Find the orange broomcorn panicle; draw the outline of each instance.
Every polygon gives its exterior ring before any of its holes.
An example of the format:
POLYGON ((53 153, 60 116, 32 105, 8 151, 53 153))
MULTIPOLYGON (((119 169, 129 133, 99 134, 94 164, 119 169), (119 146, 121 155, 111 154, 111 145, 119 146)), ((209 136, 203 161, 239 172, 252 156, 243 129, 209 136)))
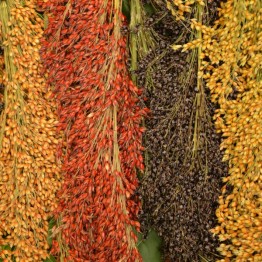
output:
POLYGON ((3 83, 4 87, 4 107, 0 117, 0 194, 0 246, 9 246, 9 250, 0 249, 0 257, 7 261, 14 259, 21 262, 40 261, 48 256, 48 245, 47 241, 48 227, 48 218, 56 205, 55 194, 60 184, 60 173, 55 157, 58 141, 56 134, 56 119, 54 103, 50 97, 51 93, 40 73, 41 67, 39 52, 40 46, 40 41, 43 31, 42 21, 35 10, 34 1, 26 1, 10 0, 0 2, 0 15, 4 57, 3 83))
POLYGON ((59 236, 53 244, 53 252, 66 261, 141 261, 140 257, 136 248, 136 237, 133 231, 132 226, 138 230, 140 226, 136 219, 139 206, 138 201, 132 196, 138 184, 136 173, 136 168, 143 170, 142 146, 141 145, 143 129, 140 125, 142 118, 148 111, 139 105, 139 96, 142 92, 131 82, 125 62, 127 57, 126 46, 126 40, 121 33, 121 27, 125 20, 121 12, 121 1, 115 0, 69 1, 59 0, 40 4, 49 16, 49 22, 43 42, 42 58, 49 73, 49 82, 54 88, 54 93, 59 103, 59 128, 64 131, 66 148, 61 147, 59 154, 63 162, 63 169, 65 180, 59 195, 60 203, 55 216, 62 224, 56 231, 60 231, 62 236, 62 243, 59 236))

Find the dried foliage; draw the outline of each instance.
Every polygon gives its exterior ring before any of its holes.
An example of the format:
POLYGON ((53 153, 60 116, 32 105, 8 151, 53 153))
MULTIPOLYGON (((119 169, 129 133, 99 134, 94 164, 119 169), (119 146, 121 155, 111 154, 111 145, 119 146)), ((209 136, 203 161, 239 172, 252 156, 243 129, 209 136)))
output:
POLYGON ((138 201, 132 196, 138 184, 136 173, 136 168, 143 170, 142 147, 141 143, 143 130, 140 126, 141 121, 147 110, 139 106, 139 95, 141 91, 130 80, 126 64, 127 57, 126 46, 126 39, 122 34, 122 29, 126 22, 121 12, 121 1, 116 0, 112 1, 97 0, 89 1, 49 1, 40 5, 48 13, 49 21, 43 42, 42 56, 46 69, 49 73, 49 84, 54 87, 54 93, 59 103, 59 128, 65 132, 64 142, 66 146, 62 146, 59 154, 63 162, 63 169, 65 180, 59 195, 60 203, 55 215, 61 225, 55 229, 58 233, 53 244, 53 253, 58 255, 58 261, 140 261, 141 259, 136 248, 136 237, 132 230, 133 226, 138 232, 140 225, 136 218, 139 206, 138 201))
POLYGON ((56 146, 58 142, 56 135, 56 119, 54 103, 50 97, 51 93, 45 84, 45 80, 40 74, 41 66, 39 54, 39 40, 43 33, 42 21, 36 12, 34 1, 27 1, 9 0, 0 2, 0 16, 4 55, 5 69, 3 73, 4 95, 4 108, 0 117, 1 128, 0 133, 0 190, 1 194, 0 203, 0 246, 10 246, 9 250, 0 249, 0 257, 9 262, 13 258, 21 262, 40 261, 48 256, 48 247, 47 238, 48 224, 47 220, 56 205, 55 194, 60 184, 59 169, 55 160, 56 146))
POLYGON ((220 225, 211 230, 218 235, 221 242, 219 249, 220 253, 226 257, 220 261, 261 261, 262 216, 261 194, 262 188, 262 170, 261 166, 262 146, 262 80, 261 76, 262 56, 261 52, 262 34, 261 30, 262 10, 261 1, 229 0, 222 4, 219 13, 219 19, 215 22, 213 27, 207 27, 196 21, 192 21, 192 26, 203 33, 203 39, 191 42, 183 46, 183 50, 201 46, 202 51, 201 56, 203 60, 198 77, 204 77, 211 92, 212 101, 220 105, 214 117, 217 130, 222 133, 224 139, 220 148, 224 150, 224 161, 228 161, 230 175, 223 180, 227 183, 222 189, 222 194, 219 198, 219 206, 216 213, 220 225))

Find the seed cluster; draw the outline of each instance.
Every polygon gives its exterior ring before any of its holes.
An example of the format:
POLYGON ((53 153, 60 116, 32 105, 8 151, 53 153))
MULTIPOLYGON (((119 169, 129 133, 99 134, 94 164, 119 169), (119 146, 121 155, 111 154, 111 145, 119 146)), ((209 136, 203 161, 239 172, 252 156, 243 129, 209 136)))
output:
MULTIPOLYGON (((200 110, 196 105, 199 92, 197 88, 197 67, 196 54, 192 52, 184 53, 172 50, 168 47, 175 39, 179 39, 180 44, 186 43, 190 37, 188 29, 184 27, 185 22, 174 21, 172 14, 168 15, 153 27, 161 40, 155 51, 149 54, 141 63, 138 72, 139 85, 144 85, 148 78, 148 68, 152 65, 154 72, 151 76, 151 89, 148 89, 146 95, 148 99, 147 104, 151 111, 150 117, 146 122, 145 145, 147 150, 146 167, 146 173, 141 182, 139 193, 143 201, 143 208, 140 218, 144 233, 152 226, 162 238, 164 243, 164 256, 167 261, 200 261, 200 256, 211 259, 216 259, 218 242, 209 231, 216 225, 215 213, 222 180, 221 177, 226 175, 227 171, 226 165, 222 163, 222 155, 219 150, 220 140, 219 135, 215 135, 211 117, 215 109, 212 104, 207 90, 202 93, 202 101, 200 110), (198 127, 195 131, 197 115, 198 110, 203 114, 198 121, 198 127), (197 134, 198 146, 194 153, 194 138, 197 134)), ((158 20, 162 14, 156 14, 153 20, 158 20)), ((211 4, 209 11, 215 9, 211 4)))
POLYGON ((138 262, 143 260, 138 252, 136 231, 140 232, 140 222, 144 237, 152 227, 163 240, 164 261, 185 262, 212 261, 262 262, 262 95, 262 2, 258 0, 216 0, 212 1, 194 0, 129 0, 130 6, 130 29, 122 13, 122 0, 0 0, 0 233, 0 261, 39 262, 47 258, 50 251, 58 261, 138 262), (48 243, 48 220, 52 216, 57 220, 52 232, 52 250, 48 243), (146 17, 145 2, 153 15, 146 17), (138 186, 137 172, 144 173, 138 186), (145 94, 137 86, 146 87, 145 94), (127 70, 129 65, 133 83, 127 70), (127 55, 128 43, 131 59, 127 55))
POLYGON ((229 0, 222 4, 219 13, 219 19, 215 22, 213 27, 207 27, 196 21, 192 21, 192 26, 203 33, 203 41, 194 41, 185 45, 184 50, 199 46, 203 49, 201 56, 203 60, 199 75, 205 79, 211 92, 212 101, 219 105, 214 117, 217 131, 222 133, 224 139, 220 148, 224 150, 224 161, 228 161, 230 177, 224 178, 225 185, 222 189, 222 194, 219 198, 219 206, 216 213, 220 225, 214 228, 212 232, 218 235, 221 242, 219 250, 224 257, 221 261, 230 261, 234 259, 238 261, 262 261, 261 249, 262 227, 262 207, 261 203, 262 179, 261 157, 262 129, 262 93, 261 72, 262 60, 261 47, 262 35, 261 28, 262 12, 260 1, 229 0))
POLYGON ((58 233, 53 244, 52 252, 57 256, 59 261, 141 261, 140 256, 136 248, 136 237, 132 230, 133 227, 139 230, 140 225, 136 218, 139 207, 138 199, 132 196, 138 185, 136 169, 144 170, 141 144, 143 129, 139 125, 147 110, 139 106, 139 96, 142 92, 134 85, 130 79, 126 65, 126 41, 121 29, 125 23, 124 18, 120 11, 121 7, 119 0, 109 1, 100 0, 76 1, 57 0, 41 3, 41 7, 45 10, 49 18, 49 23, 45 33, 45 38, 42 43, 43 47, 41 55, 48 73, 49 84, 54 87, 54 93, 59 105, 59 129, 64 131, 64 144, 59 151, 59 155, 63 163, 63 172, 65 179, 61 190, 58 195, 60 200, 58 208, 55 213, 56 219, 61 220, 61 226, 54 230, 61 233, 62 241, 58 233))
POLYGON ((58 142, 56 135, 56 119, 54 103, 50 97, 51 93, 40 73, 41 67, 39 54, 40 42, 43 32, 42 22, 35 10, 35 1, 13 1, 0 1, 0 15, 5 67, 3 77, 5 106, 0 117, 1 128, 0 133, 0 190, 1 194, 0 203, 0 246, 10 246, 9 250, 0 250, 0 257, 7 261, 14 259, 21 262, 40 261, 48 256, 48 245, 47 241, 48 219, 56 205, 55 194, 60 184, 59 168, 55 160, 56 146, 58 142))

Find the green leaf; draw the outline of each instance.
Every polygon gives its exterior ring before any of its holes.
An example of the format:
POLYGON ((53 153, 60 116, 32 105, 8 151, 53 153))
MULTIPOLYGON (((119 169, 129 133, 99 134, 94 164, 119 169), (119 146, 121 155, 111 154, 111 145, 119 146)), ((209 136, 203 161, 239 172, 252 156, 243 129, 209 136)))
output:
POLYGON ((156 13, 156 11, 153 5, 149 3, 145 3, 147 4, 144 4, 144 8, 147 15, 150 16, 156 13))
MULTIPOLYGON (((14 250, 14 246, 12 249, 10 246, 11 245, 2 245, 1 247, 0 245, 0 250, 14 250)), ((12 255, 12 261, 15 261, 15 259, 12 255)), ((0 258, 0 262, 3 262, 3 260, 4 259, 0 258)))
POLYGON ((138 248, 143 259, 143 262, 162 262, 161 251, 161 240, 158 236, 156 232, 153 230, 151 230, 148 235, 147 239, 146 240, 142 240, 141 234, 138 235, 138 239, 140 240, 138 244, 138 248))
POLYGON ((47 241, 50 247, 52 244, 52 240, 51 236, 52 232, 52 228, 53 228, 56 222, 54 218, 51 218, 48 225, 48 234, 47 241))
POLYGON ((1 248, 3 250, 11 250, 11 247, 8 245, 2 245, 1 248))
POLYGON ((52 229, 56 222, 54 218, 51 218, 49 221, 49 229, 52 229))
POLYGON ((129 22, 130 20, 130 5, 129 0, 124 0, 122 4, 122 11, 123 13, 126 17, 129 22))
POLYGON ((43 261, 46 262, 56 262, 56 259, 51 255, 50 257, 43 261))

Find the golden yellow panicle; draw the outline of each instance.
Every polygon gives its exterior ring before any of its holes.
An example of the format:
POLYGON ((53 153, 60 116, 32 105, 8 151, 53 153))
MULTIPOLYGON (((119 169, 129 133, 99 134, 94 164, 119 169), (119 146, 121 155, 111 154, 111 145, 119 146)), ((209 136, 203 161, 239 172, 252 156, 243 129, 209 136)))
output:
POLYGON ((224 257, 223 261, 262 261, 262 215, 262 105, 262 34, 261 30, 262 18, 262 2, 258 0, 251 1, 245 0, 229 0, 221 4, 219 11, 219 18, 211 29, 196 21, 192 21, 192 27, 202 32, 203 36, 201 41, 194 41, 183 46, 184 50, 201 47, 202 66, 199 71, 199 76, 204 78, 211 93, 213 102, 218 104, 219 108, 214 117, 217 131, 222 133, 224 139, 220 148, 224 150, 224 160, 229 162, 229 176, 224 181, 233 188, 229 190, 227 186, 222 189, 222 195, 219 201, 219 206, 216 213, 220 225, 211 231, 219 236, 221 243, 219 250, 224 257))
POLYGON ((205 6, 205 4, 203 0, 188 0, 184 1, 180 0, 168 0, 166 1, 167 7, 171 12, 174 17, 176 17, 176 20, 185 20, 185 16, 187 13, 191 13, 192 9, 192 6, 195 4, 200 4, 201 6, 205 6))
POLYGON ((55 105, 50 96, 50 91, 45 83, 45 79, 41 75, 41 66, 39 54, 41 37, 43 32, 43 23, 36 12, 33 1, 27 1, 9 0, 0 2, 0 16, 3 44, 5 69, 3 76, 5 106, 0 117, 1 128, 0 133, 0 190, 1 194, 0 203, 0 245, 7 245, 16 249, 12 250, 0 250, 0 257, 9 261, 13 254, 17 261, 32 262, 40 261, 48 256, 47 234, 48 230, 48 219, 56 205, 55 194, 60 185, 60 173, 55 154, 58 141, 56 134, 56 122, 55 105))

